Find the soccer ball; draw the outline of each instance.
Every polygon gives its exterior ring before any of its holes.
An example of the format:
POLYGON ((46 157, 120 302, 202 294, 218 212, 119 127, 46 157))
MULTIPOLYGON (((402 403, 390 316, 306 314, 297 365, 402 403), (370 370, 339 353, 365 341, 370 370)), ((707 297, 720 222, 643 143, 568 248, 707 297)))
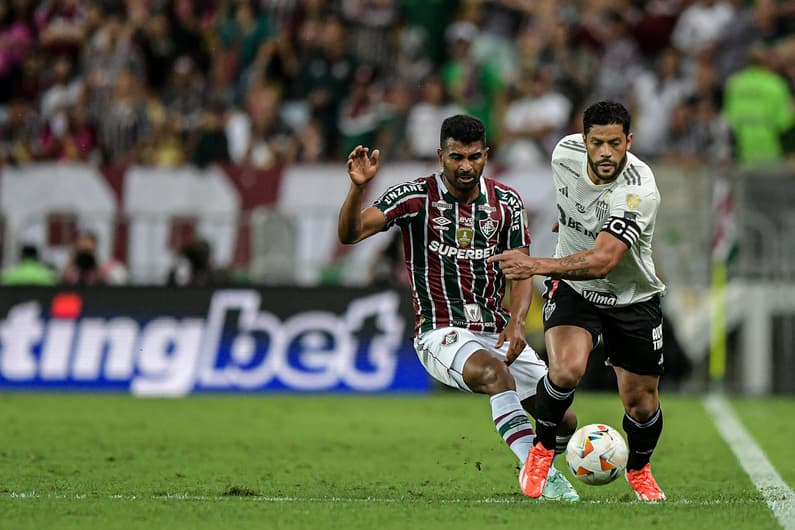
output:
POLYGON ((628 448, 622 436, 616 429, 604 424, 590 424, 578 429, 569 441, 566 450, 566 462, 573 475, 582 482, 591 485, 603 485, 611 482, 623 472, 626 466, 628 455, 628 448))

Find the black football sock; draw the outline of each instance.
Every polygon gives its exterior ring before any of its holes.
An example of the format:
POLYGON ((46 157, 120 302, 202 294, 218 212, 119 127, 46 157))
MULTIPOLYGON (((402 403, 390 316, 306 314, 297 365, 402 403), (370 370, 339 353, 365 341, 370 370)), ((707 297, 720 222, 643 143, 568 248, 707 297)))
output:
POLYGON ((625 413, 623 420, 623 428, 627 434, 629 453, 627 465, 627 470, 638 470, 644 467, 649 461, 660 437, 663 427, 663 415, 660 407, 650 418, 643 422, 636 420, 625 413))
POLYGON ((566 411, 574 400, 574 388, 568 389, 559 387, 550 381, 548 374, 538 381, 535 402, 535 412, 537 440, 547 449, 556 449, 556 430, 566 411))

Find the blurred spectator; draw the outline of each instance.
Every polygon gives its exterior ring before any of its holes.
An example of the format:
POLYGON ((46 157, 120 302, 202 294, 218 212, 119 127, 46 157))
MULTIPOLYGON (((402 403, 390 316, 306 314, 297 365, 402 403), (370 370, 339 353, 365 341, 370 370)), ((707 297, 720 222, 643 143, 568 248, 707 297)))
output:
POLYGON ((681 54, 674 48, 667 48, 658 56, 655 70, 644 71, 634 80, 632 94, 632 106, 634 110, 633 129, 635 133, 632 146, 633 151, 641 156, 654 157, 665 147, 664 142, 668 134, 673 109, 692 92, 692 85, 681 72, 681 54))
POLYGON ((123 264, 113 258, 101 263, 97 253, 98 242, 95 234, 85 230, 78 235, 69 263, 61 276, 61 283, 69 285, 120 285, 127 282, 127 271, 123 264))
MULTIPOLYGON (((538 55, 539 66, 550 72, 553 84, 571 101, 573 109, 582 107, 591 89, 591 83, 596 74, 599 65, 598 58, 590 47, 586 46, 581 42, 575 26, 566 20, 555 20, 551 27, 551 34, 548 41, 538 55)), ((532 46, 533 38, 528 30, 521 33, 517 38, 517 45, 520 49, 520 57, 527 57, 527 53, 523 48, 532 46)))
POLYGON ((348 97, 341 102, 337 128, 341 134, 339 150, 336 157, 343 158, 358 145, 374 145, 376 137, 381 121, 381 110, 379 102, 380 98, 372 84, 375 78, 375 72, 371 66, 362 65, 358 67, 348 97))
POLYGON ((77 59, 82 42, 86 35, 86 25, 89 11, 84 3, 79 0, 45 0, 38 5, 35 11, 35 19, 38 31, 38 43, 54 55, 63 54, 70 56, 73 60, 77 59))
POLYGON ((757 43, 752 46, 749 64, 742 70, 732 75, 727 82, 723 111, 732 128, 737 148, 736 154, 738 161, 744 164, 775 163, 783 160, 783 151, 780 136, 792 127, 795 119, 792 94, 785 80, 768 66, 770 51, 763 43, 757 43))
POLYGON ((465 111, 450 99, 440 78, 432 74, 421 86, 421 93, 420 100, 413 105, 409 111, 407 120, 406 131, 409 153, 414 158, 425 160, 436 160, 439 144, 438 131, 444 119, 457 114, 461 114, 465 111))
POLYGON ((507 165, 544 165, 548 159, 556 142, 567 127, 572 107, 571 102, 552 87, 548 73, 540 70, 524 72, 516 85, 513 99, 507 104, 499 136, 500 140, 498 159, 507 165))
POLYGON ((640 2, 642 9, 633 28, 633 34, 638 42, 639 48, 645 57, 654 58, 664 49, 671 45, 671 35, 673 31, 686 0, 649 0, 651 1, 640 2))
POLYGON ((413 88, 407 81, 396 79, 384 88, 380 113, 380 124, 375 145, 379 145, 383 156, 389 159, 403 159, 410 158, 408 151, 408 145, 407 130, 409 114, 415 98, 413 88))
POLYGON ((320 40, 321 48, 317 51, 309 51, 309 55, 305 57, 298 74, 296 82, 300 96, 308 101, 310 116, 323 126, 323 140, 324 157, 335 158, 339 149, 339 135, 337 124, 341 102, 346 97, 356 69, 356 62, 347 49, 347 34, 346 29, 339 18, 330 16, 322 23, 320 40))
POLYGON ((101 24, 82 50, 83 75, 91 94, 90 104, 93 112, 102 113, 113 92, 117 78, 126 72, 143 82, 145 72, 143 59, 133 40, 133 31, 125 22, 125 11, 121 8, 108 8, 101 20, 101 24))
POLYGON ((42 132, 40 144, 40 157, 47 160, 68 161, 89 161, 93 157, 96 144, 96 135, 89 121, 84 105, 79 104, 64 111, 58 113, 50 123, 45 126, 42 132))
POLYGON ((442 79, 446 89, 454 101, 468 113, 480 119, 485 125, 488 137, 492 138, 499 127, 497 120, 499 115, 500 97, 504 87, 498 70, 491 62, 479 63, 473 51, 473 43, 479 32, 478 27, 470 21, 456 22, 446 30, 450 52, 450 59, 442 70, 442 79))
POLYGON ((416 28, 404 27, 398 30, 397 37, 398 41, 394 66, 394 77, 411 84, 419 84, 434 70, 434 65, 425 48, 426 44, 424 33, 416 28))
POLYGON ((176 47, 176 56, 188 55, 192 58, 197 69, 203 73, 208 70, 210 62, 210 53, 208 47, 208 41, 216 42, 210 38, 210 30, 217 16, 216 9, 216 0, 163 0, 167 7, 166 14, 169 19, 170 33, 176 47))
POLYGON ((207 286, 228 282, 228 276, 224 271, 216 269, 212 264, 211 253, 211 247, 208 241, 201 238, 197 238, 183 247, 175 265, 168 273, 167 286, 207 286))
POLYGON ((202 74, 196 70, 193 60, 190 56, 184 55, 177 58, 174 63, 173 74, 168 82, 162 95, 162 99, 168 115, 167 119, 175 121, 177 129, 185 138, 198 127, 200 121, 203 117, 205 108, 205 83, 202 74))
POLYGON ((631 94, 633 81, 643 69, 643 59, 636 42, 629 31, 629 25, 622 13, 611 11, 605 11, 601 16, 601 24, 590 29, 602 48, 598 69, 595 73, 595 87, 590 99, 597 100, 609 100, 624 101, 628 100, 631 94))
POLYGON ((448 48, 446 35, 443 29, 448 27, 459 9, 460 0, 402 0, 398 2, 400 16, 407 31, 417 35, 416 40, 421 43, 425 55, 435 66, 440 67, 446 62, 448 48))
POLYGON ((397 19, 397 8, 398 0, 340 0, 341 7, 340 11, 349 33, 350 50, 357 62, 370 64, 379 67, 385 67, 391 64, 394 58, 391 31, 397 19))
POLYGON ((280 116, 280 94, 276 88, 261 83, 250 89, 246 102, 246 106, 250 119, 248 123, 248 129, 244 134, 249 138, 242 163, 246 165, 261 168, 269 168, 275 165, 291 163, 295 158, 297 148, 295 135, 292 130, 280 116))
POLYGON ((226 134, 224 130, 224 117, 225 109, 222 103, 214 101, 203 115, 203 120, 197 134, 197 139, 192 151, 192 161, 198 168, 203 168, 213 163, 224 163, 229 162, 230 158, 226 134))
POLYGON ((241 93, 245 93, 251 85, 260 82, 276 86, 281 91, 287 90, 292 79, 298 70, 298 62, 293 49, 287 39, 275 38, 261 43, 254 61, 241 75, 240 84, 241 93))
POLYGON ((229 5, 222 15, 219 31, 220 41, 224 49, 235 51, 236 70, 239 74, 249 67, 254 60, 262 43, 272 37, 274 33, 267 17, 261 13, 252 0, 238 0, 229 5))
POLYGON ((316 120, 312 119, 297 132, 298 146, 296 153, 296 162, 307 163, 317 163, 323 161, 324 147, 324 138, 322 125, 316 120))
POLYGON ((0 163, 20 164, 31 161, 37 151, 39 138, 41 134, 41 129, 38 115, 32 107, 29 101, 22 99, 15 99, 7 107, 7 119, 0 124, 0 163))
POLYGON ((751 45, 759 40, 771 45, 775 41, 778 35, 777 29, 776 8, 774 0, 758 0, 751 5, 747 5, 743 0, 732 0, 735 12, 734 17, 727 23, 716 42, 716 52, 715 63, 719 80, 724 84, 730 75, 741 69, 748 61, 748 57, 751 45))
POLYGON ((98 117, 98 140, 105 161, 114 164, 125 164, 135 161, 144 141, 148 139, 150 134, 150 125, 147 104, 137 79, 128 71, 123 71, 118 76, 115 83, 112 98, 109 105, 98 117))
POLYGON ((48 126, 57 128, 56 120, 63 122, 71 107, 75 106, 82 96, 83 85, 81 79, 73 76, 73 69, 72 60, 66 56, 59 56, 54 59, 52 66, 51 80, 47 83, 49 87, 42 93, 40 109, 41 117, 49 122, 48 126))
POLYGON ((22 62, 21 75, 12 81, 13 91, 13 99, 24 99, 32 104, 38 101, 39 96, 42 89, 42 79, 44 75, 44 66, 45 54, 38 47, 33 47, 25 57, 22 62))
POLYGON ((17 6, 13 6, 7 0, 0 3, 0 104, 7 103, 13 96, 13 81, 21 75, 23 59, 33 43, 33 28, 27 22, 24 12, 20 12, 17 6))
POLYGON ((175 121, 167 118, 164 110, 160 108, 157 112, 152 113, 153 118, 152 123, 154 131, 150 141, 146 142, 141 154, 141 160, 143 164, 162 167, 175 167, 185 163, 185 149, 182 137, 175 121))
POLYGON ((672 42, 674 46, 686 55, 693 56, 716 43, 727 26, 735 16, 734 7, 731 2, 720 0, 695 0, 680 14, 672 35, 672 42))
POLYGON ((709 149, 710 138, 706 135, 709 131, 698 126, 696 119, 696 100, 688 99, 677 103, 671 108, 670 124, 662 141, 658 159, 671 164, 690 167, 698 167, 704 164, 703 154, 709 149))
POLYGON ((479 29, 478 33, 472 44, 472 53, 476 61, 481 64, 489 63, 498 72, 501 79, 506 82, 512 80, 516 69, 517 57, 517 50, 514 45, 514 39, 522 27, 528 26, 533 14, 532 2, 518 2, 510 0, 464 0, 464 8, 460 16, 460 20, 474 23, 479 29))
POLYGON ((171 22, 164 12, 156 12, 149 17, 146 24, 137 30, 135 34, 135 39, 141 51, 144 61, 147 81, 150 88, 157 93, 161 92, 170 78, 172 71, 172 66, 177 57, 178 51, 172 32, 171 22))
POLYGON ((20 250, 20 254, 18 263, 11 267, 4 269, 0 275, 0 284, 5 285, 56 285, 58 277, 55 272, 39 260, 38 250, 36 246, 29 244, 23 244, 20 250))

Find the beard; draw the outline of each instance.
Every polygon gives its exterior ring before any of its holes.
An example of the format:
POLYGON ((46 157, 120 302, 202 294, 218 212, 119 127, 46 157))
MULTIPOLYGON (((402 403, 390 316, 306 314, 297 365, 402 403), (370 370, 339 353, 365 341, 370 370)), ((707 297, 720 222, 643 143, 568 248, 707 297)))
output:
POLYGON ((626 155, 617 163, 609 162, 612 166, 612 172, 605 174, 601 171, 600 165, 607 161, 601 161, 595 162, 588 156, 588 164, 595 175, 601 180, 611 182, 616 179, 625 166, 627 158, 626 155))

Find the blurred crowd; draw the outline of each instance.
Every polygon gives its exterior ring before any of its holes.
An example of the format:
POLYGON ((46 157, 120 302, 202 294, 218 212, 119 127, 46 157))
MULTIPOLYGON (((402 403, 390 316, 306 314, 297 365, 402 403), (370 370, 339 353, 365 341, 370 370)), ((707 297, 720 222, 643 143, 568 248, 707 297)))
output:
MULTIPOLYGON (((597 99, 618 99, 633 110, 634 152, 648 160, 688 166, 795 164, 795 0, 8 0, 0 1, 0 165, 44 161, 79 161, 106 166, 142 165, 167 166, 231 163, 256 168, 342 160, 357 143, 379 147, 388 160, 434 160, 440 123, 448 115, 464 112, 480 117, 486 123, 493 165, 547 165, 551 148, 561 135, 580 130, 581 110, 597 99)), ((94 234, 77 236, 67 269, 54 271, 38 259, 36 247, 22 246, 16 267, 3 272, 2 283, 122 284, 128 279, 124 264, 98 261, 94 234)), ((199 239, 182 249, 167 282, 176 285, 201 285, 229 279, 212 267, 208 242, 199 239)), ((397 281, 391 258, 374 275, 374 281, 397 281)))
POLYGON ((357 143, 376 145, 391 159, 433 159, 438 142, 438 125, 445 116, 464 111, 484 119, 497 164, 544 163, 558 136, 578 129, 580 111, 592 100, 610 98, 624 102, 633 110, 636 154, 682 164, 777 163, 795 156, 793 101, 795 78, 795 0, 579 0, 7 0, 0 3, 0 163, 21 164, 32 161, 77 160, 109 165, 140 164, 163 166, 225 162, 258 167, 341 159, 357 143))

